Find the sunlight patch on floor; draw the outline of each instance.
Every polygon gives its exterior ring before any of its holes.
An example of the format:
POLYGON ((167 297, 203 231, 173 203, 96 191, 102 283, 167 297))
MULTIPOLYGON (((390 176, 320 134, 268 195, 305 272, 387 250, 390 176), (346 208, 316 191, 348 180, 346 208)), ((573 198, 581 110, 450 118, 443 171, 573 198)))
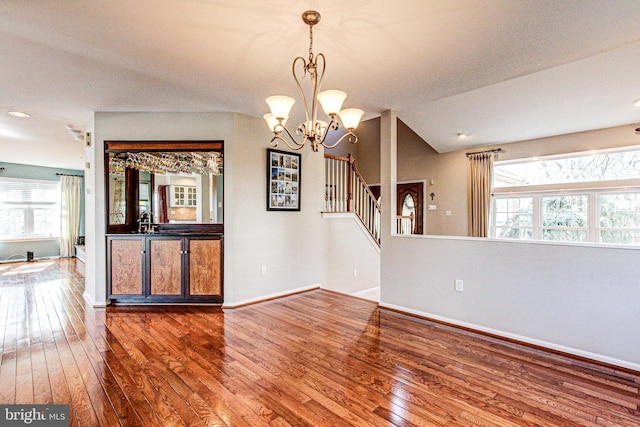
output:
POLYGON ((380 298, 380 287, 375 287, 377 288, 373 288, 351 294, 352 296, 356 296, 362 298, 371 300, 377 302, 379 302, 380 298))
POLYGON ((37 262, 22 264, 16 267, 10 266, 3 266, 0 270, 0 274, 5 276, 12 275, 41 272, 54 263, 52 261, 48 262, 37 262))

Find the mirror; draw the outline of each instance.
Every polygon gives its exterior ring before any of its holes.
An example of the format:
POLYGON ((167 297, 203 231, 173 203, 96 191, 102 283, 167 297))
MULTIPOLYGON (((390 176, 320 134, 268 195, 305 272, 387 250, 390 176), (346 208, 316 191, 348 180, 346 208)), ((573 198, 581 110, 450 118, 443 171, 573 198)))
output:
POLYGON ((107 232, 112 233, 157 231, 158 227, 223 224, 223 190, 224 186, 223 167, 223 154, 221 149, 192 151, 143 151, 111 150, 105 149, 105 160, 108 178, 106 182, 107 206, 107 232), (143 221, 147 227, 141 227, 143 221))
POLYGON ((140 210, 148 209, 153 212, 154 222, 159 223, 223 223, 223 175, 220 171, 219 176, 210 173, 202 174, 155 174, 151 183, 145 183, 141 181, 140 185, 152 188, 152 203, 148 206, 143 199, 142 188, 139 199, 140 210))

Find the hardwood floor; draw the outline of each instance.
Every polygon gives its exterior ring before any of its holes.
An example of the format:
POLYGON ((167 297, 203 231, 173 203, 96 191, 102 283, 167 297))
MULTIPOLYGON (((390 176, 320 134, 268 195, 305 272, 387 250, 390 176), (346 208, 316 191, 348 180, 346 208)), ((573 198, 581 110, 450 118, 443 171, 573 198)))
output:
POLYGON ((640 376, 510 344, 377 308, 374 302, 320 290, 227 311, 209 307, 112 308, 96 311, 83 302, 83 265, 72 259, 0 265, 0 403, 70 403, 73 426, 304 426, 640 426, 640 376))

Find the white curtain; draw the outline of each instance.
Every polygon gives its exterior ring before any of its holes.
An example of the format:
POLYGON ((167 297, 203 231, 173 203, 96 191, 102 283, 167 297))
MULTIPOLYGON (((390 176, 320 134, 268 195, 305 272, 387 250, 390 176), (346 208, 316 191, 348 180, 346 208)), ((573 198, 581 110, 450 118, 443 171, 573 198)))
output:
POLYGON ((489 221, 490 211, 493 168, 493 152, 481 152, 468 155, 470 168, 469 169, 469 235, 473 237, 488 237, 489 233, 489 221))
POLYGON ((81 197, 82 177, 72 176, 61 176, 61 223, 60 254, 61 257, 70 257, 74 256, 74 246, 78 235, 78 231, 80 220, 80 205, 81 197))

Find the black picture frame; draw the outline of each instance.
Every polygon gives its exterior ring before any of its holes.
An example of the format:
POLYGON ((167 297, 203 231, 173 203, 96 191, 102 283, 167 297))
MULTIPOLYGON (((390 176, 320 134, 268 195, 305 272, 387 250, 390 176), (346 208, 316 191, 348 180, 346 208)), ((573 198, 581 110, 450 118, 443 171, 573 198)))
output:
POLYGON ((266 201, 267 207, 267 211, 300 211, 301 179, 301 154, 267 148, 267 196, 266 201))

